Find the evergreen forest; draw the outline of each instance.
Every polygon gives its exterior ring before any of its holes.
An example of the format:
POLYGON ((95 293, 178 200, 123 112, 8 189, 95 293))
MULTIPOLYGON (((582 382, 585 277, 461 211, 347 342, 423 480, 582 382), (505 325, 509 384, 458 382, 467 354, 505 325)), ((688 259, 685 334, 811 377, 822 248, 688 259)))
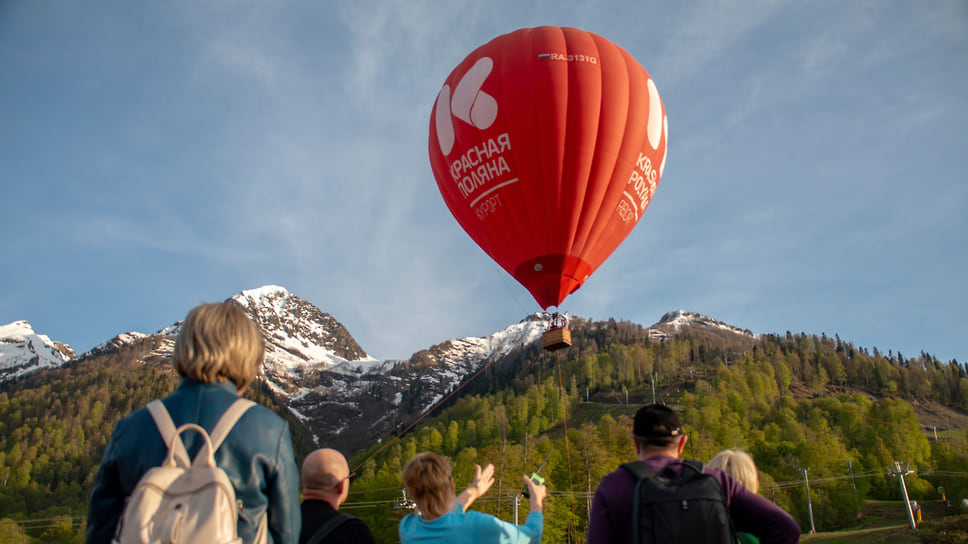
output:
MULTIPOLYGON (((914 357, 857 347, 836 337, 797 334, 750 336, 687 329, 672 338, 654 339, 649 330, 627 321, 574 321, 572 347, 552 353, 537 344, 523 347, 486 367, 426 414, 416 414, 399 434, 375 437, 367 450, 346 453, 358 474, 343 510, 367 521, 378 542, 396 542, 396 523, 411 511, 400 481, 401 468, 417 451, 436 451, 450 458, 458 491, 471 482, 476 464, 494 463, 496 481, 489 493, 475 502, 473 508, 523 523, 529 504, 520 495, 522 479, 548 457, 543 472, 550 493, 545 503, 545 543, 583 542, 593 492, 603 476, 634 457, 630 436, 634 411, 655 399, 679 409, 689 439, 684 456, 706 461, 723 448, 740 448, 752 454, 759 470, 762 494, 793 514, 805 533, 842 530, 863 524, 863 506, 873 501, 902 501, 901 480, 911 499, 926 503, 950 503, 950 514, 964 513, 960 503, 968 494, 968 368, 957 361, 943 362, 924 352, 914 357)), ((89 359, 0 386, 0 542, 82 542, 87 495, 115 420, 174 389, 178 380, 165 362, 135 363, 144 346, 132 345, 106 356, 89 359)), ((298 464, 313 445, 297 421, 289 417, 298 464)), ((286 416, 266 387, 256 384, 246 395, 286 416)))

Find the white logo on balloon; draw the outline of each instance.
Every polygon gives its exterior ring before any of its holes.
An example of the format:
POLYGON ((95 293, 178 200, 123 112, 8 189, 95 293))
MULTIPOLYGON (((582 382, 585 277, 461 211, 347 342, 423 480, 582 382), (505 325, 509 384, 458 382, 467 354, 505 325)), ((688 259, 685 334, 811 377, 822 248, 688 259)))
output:
MULTIPOLYGON (((647 130, 647 134, 648 140, 653 149, 657 150, 661 141, 660 138, 664 135, 667 141, 668 128, 667 117, 662 115, 660 98, 656 86, 651 78, 647 80, 647 85, 649 96, 649 114, 647 130)), ((659 176, 661 177, 665 164, 668 147, 666 147, 659 169, 659 176)))
POLYGON ((493 68, 493 60, 485 56, 476 62, 457 84, 452 97, 449 85, 444 85, 438 96, 435 111, 435 126, 441 151, 445 156, 452 150, 455 142, 455 132, 450 113, 459 119, 479 129, 485 129, 491 126, 498 115, 498 105, 495 98, 482 91, 481 87, 493 68))
MULTIPOLYGON (((435 125, 441 152, 446 156, 452 151, 455 141, 455 132, 451 115, 479 129, 485 129, 491 126, 497 116, 498 106, 496 99, 480 89, 493 68, 493 60, 488 57, 483 57, 477 61, 458 83, 451 98, 450 85, 444 85, 437 97, 435 113, 435 125)), ((650 109, 647 130, 648 140, 653 149, 658 149, 662 138, 668 138, 668 126, 667 117, 662 114, 660 97, 651 77, 647 82, 650 109)), ((659 176, 663 173, 668 150, 666 146, 659 169, 659 176)))

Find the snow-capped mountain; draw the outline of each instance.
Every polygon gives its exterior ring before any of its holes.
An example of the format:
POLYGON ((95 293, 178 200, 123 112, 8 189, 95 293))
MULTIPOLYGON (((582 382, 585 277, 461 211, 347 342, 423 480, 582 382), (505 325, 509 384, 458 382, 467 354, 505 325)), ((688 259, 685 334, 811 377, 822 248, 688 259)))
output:
POLYGON ((268 384, 278 394, 288 398, 302 391, 302 384, 309 372, 327 369, 334 372, 355 374, 381 368, 380 362, 367 355, 344 326, 331 315, 323 312, 314 305, 299 298, 281 286, 269 285, 235 294, 232 299, 243 307, 260 327, 266 339, 266 357, 264 369, 268 384))
POLYGON ((245 308, 266 334, 267 339, 276 349, 276 359, 281 362, 289 359, 297 365, 306 360, 321 360, 336 364, 348 361, 373 361, 359 345, 341 323, 329 314, 322 312, 315 306, 293 295, 283 287, 269 285, 256 289, 243 291, 231 298, 245 308))
POLYGON ((288 407, 309 429, 318 445, 333 444, 338 448, 353 451, 371 444, 374 438, 390 431, 399 430, 422 413, 432 408, 462 381, 485 364, 508 354, 517 347, 529 344, 539 339, 546 326, 546 319, 535 313, 521 322, 486 337, 471 337, 451 340, 416 353, 409 360, 374 362, 366 364, 344 364, 304 369, 302 386, 289 397, 288 407))
POLYGON ((0 327, 0 382, 18 378, 25 375, 39 370, 59 367, 76 356, 74 351, 67 345, 51 341, 48 336, 36 333, 28 321, 16 321, 0 327))
MULTIPOLYGON (((351 451, 370 444, 375 436, 380 436, 432 407, 463 380, 486 363, 507 354, 516 347, 537 341, 547 322, 539 313, 492 335, 450 340, 414 354, 410 359, 381 361, 370 357, 344 326, 333 317, 281 287, 270 285, 237 293, 231 299, 243 307, 262 331, 266 340, 264 383, 279 403, 304 425, 316 443, 351 451)), ((22 377, 32 371, 62 364, 74 356, 73 351, 50 364, 53 343, 44 336, 35 335, 26 327, 13 328, 14 323, 0 330, 1 362, 10 361, 6 366, 0 366, 0 380, 22 377), (7 346, 18 346, 16 358, 8 354, 7 346)), ((164 365, 169 359, 182 322, 177 322, 152 334, 133 332, 122 333, 82 355, 81 360, 114 354, 130 346, 138 349, 127 350, 143 364, 164 365)))
MULTIPOLYGON (((282 287, 269 285, 255 289, 242 291, 230 298, 245 309, 262 331, 266 341, 266 358, 264 370, 267 375, 275 376, 282 391, 289 389, 292 382, 299 379, 305 368, 331 367, 353 368, 379 362, 367 355, 344 326, 329 314, 321 312, 318 308, 294 295, 282 287)), ((151 335, 131 331, 117 335, 109 341, 94 348, 86 355, 95 355, 141 341, 150 336, 160 339, 157 349, 149 355, 170 357, 181 325, 180 321, 168 326, 151 335)))
MULTIPOLYGON (((487 364, 539 340, 548 324, 548 315, 536 313, 507 328, 484 337, 472 337, 449 340, 413 354, 409 359, 379 361, 369 356, 343 325, 330 315, 279 286, 270 285, 238 293, 230 298, 245 309, 262 331, 266 340, 264 383, 280 405, 287 408, 317 443, 350 452, 371 444, 376 437, 404 428, 456 389, 459 384, 487 364)), ((38 370, 60 366, 75 357, 70 348, 35 333, 25 321, 0 327, 0 381, 19 378, 38 370)), ((80 357, 79 361, 118 353, 127 348, 127 354, 144 364, 166 365, 181 325, 180 321, 151 334, 124 332, 80 357)), ((733 327, 702 315, 681 310, 667 314, 648 330, 653 338, 667 339, 687 329, 691 334, 729 336, 740 342, 752 342, 756 338, 750 331, 733 327)))
POLYGON ((663 315, 658 322, 649 328, 651 336, 655 338, 668 338, 674 336, 687 328, 694 328, 699 327, 709 330, 717 330, 755 339, 757 337, 751 331, 727 324, 704 315, 683 310, 677 310, 663 315))

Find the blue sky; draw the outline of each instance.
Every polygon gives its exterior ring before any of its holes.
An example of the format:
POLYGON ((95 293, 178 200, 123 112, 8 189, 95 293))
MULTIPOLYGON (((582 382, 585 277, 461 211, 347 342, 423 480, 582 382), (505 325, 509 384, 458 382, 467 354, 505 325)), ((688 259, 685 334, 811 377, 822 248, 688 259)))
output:
POLYGON ((667 311, 684 308, 760 333, 836 334, 857 346, 968 361, 968 218, 968 4, 962 0, 769 2, 454 1, 344 2, 287 1, 53 2, 10 0, 0 4, 0 228, 3 234, 0 323, 28 319, 36 330, 83 352, 123 331, 154 332, 182 318, 192 306, 267 284, 281 285, 339 319, 374 358, 402 358, 448 338, 488 335, 540 309, 527 292, 474 245, 451 217, 436 188, 426 153, 432 104, 447 75, 469 52, 498 35, 534 25, 572 26, 600 34, 628 50, 655 80, 669 116, 669 151, 663 177, 649 209, 632 234, 561 310, 576 316, 653 324, 667 311))

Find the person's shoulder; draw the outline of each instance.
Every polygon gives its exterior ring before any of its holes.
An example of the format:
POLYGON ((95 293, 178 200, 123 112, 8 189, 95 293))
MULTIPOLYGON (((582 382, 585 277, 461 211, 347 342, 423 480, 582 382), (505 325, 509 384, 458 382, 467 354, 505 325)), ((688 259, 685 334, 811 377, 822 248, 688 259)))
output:
POLYGON ((474 510, 469 510, 460 514, 454 521, 471 531, 477 533, 485 533, 490 534, 490 532, 500 530, 498 527, 502 526, 505 522, 496 516, 474 510))
POLYGON ((453 515, 455 519, 462 518, 465 520, 488 520, 495 517, 489 514, 485 513, 475 510, 467 510, 465 511, 458 510, 451 512, 447 515, 453 515))
POLYGON ((627 463, 623 463, 604 476, 602 480, 608 479, 623 478, 632 474, 625 466, 635 462, 636 461, 631 461, 627 463))
POLYGON ((256 402, 246 411, 241 420, 247 424, 257 425, 261 427, 276 428, 280 429, 288 426, 286 420, 270 409, 256 402))
POLYGON ((399 527, 411 526, 418 522, 420 518, 416 513, 411 513, 404 516, 399 523, 399 527))
POLYGON ((624 463, 605 475, 602 479, 600 485, 605 484, 609 485, 624 482, 634 482, 636 478, 632 471, 624 466, 631 463, 624 463))
POLYGON ((660 455, 648 458, 646 462, 651 466, 661 470, 664 467, 672 465, 684 465, 688 464, 697 465, 701 468, 704 464, 700 461, 681 457, 677 457, 666 455, 660 455))
POLYGON ((366 527, 368 527, 365 522, 361 519, 357 517, 350 514, 341 513, 342 515, 347 516, 346 525, 356 525, 366 527))
POLYGON ((120 418, 115 424, 112 434, 112 439, 116 440, 121 438, 126 434, 132 432, 136 433, 146 428, 153 428, 156 426, 150 413, 146 407, 141 407, 120 418))
POLYGON ((738 493, 748 492, 755 495, 752 491, 747 489, 730 475, 720 469, 714 467, 704 466, 703 472, 713 477, 717 480, 728 497, 732 497, 738 493))
POLYGON ((372 534, 367 524, 361 519, 348 514, 343 514, 349 517, 344 523, 343 526, 347 532, 359 535, 367 535, 371 536, 372 534))
POLYGON ((413 512, 404 516, 398 524, 398 534, 403 537, 417 533, 420 529, 422 518, 413 512))
POLYGON ((622 466, 620 466, 603 476, 595 490, 595 497, 603 500, 617 495, 619 496, 635 486, 636 477, 633 473, 622 466))
POLYGON ((337 512, 336 516, 338 516, 344 519, 334 531, 334 534, 370 534, 369 528, 363 520, 347 513, 337 512))
POLYGON ((141 423, 145 420, 151 419, 152 417, 146 405, 134 410, 118 420, 118 425, 136 425, 141 423))
MULTIPOLYGON (((705 463, 702 467, 703 472, 710 475, 717 476, 724 475, 729 476, 719 468, 711 466, 705 463)), ((702 463, 697 461, 695 462, 702 463)))
POLYGON ((266 417, 274 419, 282 419, 279 415, 267 407, 257 402, 253 401, 251 402, 255 403, 250 407, 248 411, 249 413, 258 415, 258 417, 266 417))

